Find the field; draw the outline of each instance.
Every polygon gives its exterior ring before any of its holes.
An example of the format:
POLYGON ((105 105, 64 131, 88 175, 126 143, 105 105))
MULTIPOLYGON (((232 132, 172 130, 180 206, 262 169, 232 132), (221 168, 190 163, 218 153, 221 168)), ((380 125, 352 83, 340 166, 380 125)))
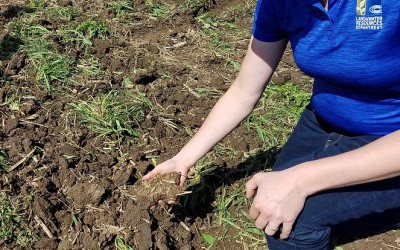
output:
MULTIPOLYGON (((269 169, 308 101, 312 80, 297 69, 288 48, 269 86, 255 111, 231 134, 195 165, 184 190, 178 190, 174 182, 175 176, 157 179, 149 183, 142 182, 141 177, 159 163, 174 155, 196 132, 213 105, 229 86, 240 68, 250 35, 255 0, 95 0, 91 1, 75 0, 48 1, 40 0, 14 1, 2 0, 0 6, 0 249, 186 249, 265 249, 265 242, 262 232, 256 229, 247 212, 251 201, 245 198, 244 185, 249 176, 256 172, 269 169), (167 190, 179 195, 179 205, 158 205, 158 200, 169 198, 167 190)), ((338 239, 333 247, 337 249, 400 249, 400 234, 396 231, 390 231, 373 237, 361 239, 338 239)))

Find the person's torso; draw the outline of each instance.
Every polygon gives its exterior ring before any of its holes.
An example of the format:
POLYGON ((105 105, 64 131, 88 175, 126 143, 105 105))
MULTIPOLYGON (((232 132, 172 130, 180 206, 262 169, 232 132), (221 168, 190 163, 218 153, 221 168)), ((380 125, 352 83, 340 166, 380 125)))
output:
POLYGON ((376 0, 330 0, 328 10, 324 9, 319 0, 281 0, 276 3, 276 15, 278 26, 286 32, 291 43, 295 60, 300 69, 307 74, 315 78, 315 83, 312 101, 312 105, 318 115, 331 124, 345 131, 363 134, 387 134, 400 128, 400 1, 376 0))

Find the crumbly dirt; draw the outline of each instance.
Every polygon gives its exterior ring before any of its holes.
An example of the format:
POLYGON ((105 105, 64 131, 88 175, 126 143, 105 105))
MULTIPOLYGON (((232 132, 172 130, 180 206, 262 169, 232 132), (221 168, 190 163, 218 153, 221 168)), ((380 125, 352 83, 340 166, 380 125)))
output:
MULTIPOLYGON (((41 238, 33 248, 38 249, 115 249, 116 235, 122 236, 127 244, 139 250, 158 249, 203 249, 205 245, 199 233, 199 229, 216 230, 210 227, 211 207, 218 190, 208 190, 203 194, 206 199, 194 209, 178 205, 158 205, 159 200, 176 199, 184 190, 176 184, 177 174, 159 177, 147 182, 142 181, 141 177, 155 167, 151 155, 157 156, 157 162, 162 162, 175 154, 189 140, 188 131, 175 129, 166 125, 160 117, 150 114, 141 125, 143 135, 139 138, 124 138, 115 145, 115 141, 98 137, 85 126, 77 123, 68 105, 77 99, 86 100, 100 92, 124 86, 123 75, 128 76, 134 86, 142 91, 164 109, 164 114, 171 114, 173 122, 188 130, 197 131, 218 97, 199 97, 189 91, 197 86, 213 87, 222 93, 227 90, 235 75, 219 55, 198 45, 196 31, 200 27, 192 20, 206 10, 201 8, 174 17, 173 21, 152 21, 139 14, 134 17, 135 25, 124 31, 127 37, 112 37, 94 40, 90 53, 99 58, 102 70, 113 73, 96 79, 80 79, 81 83, 63 91, 49 94, 35 84, 35 79, 29 72, 29 59, 18 48, 22 43, 5 28, 5 24, 22 13, 30 11, 25 1, 3 1, 0 5, 0 48, 5 48, 5 44, 14 44, 7 52, 0 50, 0 73, 9 81, 0 88, 0 148, 5 149, 12 163, 16 163, 38 148, 24 163, 11 172, 1 172, 0 189, 11 195, 33 196, 33 200, 25 204, 30 226, 41 238), (1 104, 14 94, 22 96, 20 108, 16 112, 1 104), (50 238, 34 219, 35 215, 42 221, 54 238, 50 238)), ((277 71, 272 80, 277 84, 291 81, 309 87, 311 81, 296 68, 288 48, 277 71)), ((245 152, 262 146, 256 133, 240 126, 235 132, 224 140, 233 150, 245 152)), ((388 232, 378 236, 349 243, 344 249, 385 249, 383 243, 395 247, 396 232, 388 232)), ((60 1, 62 5, 75 7, 84 12, 96 11, 98 1, 60 1)), ((64 46, 60 42, 56 49, 67 54, 76 62, 82 58, 82 48, 78 46, 64 46)), ((233 158, 223 157, 214 163, 222 169, 240 166, 243 158, 239 155, 233 158)), ((241 1, 209 1, 208 10, 216 14, 241 1)), ((248 41, 235 41, 235 60, 240 61, 243 57, 248 41)), ((225 249, 243 249, 241 242, 234 241, 224 244, 225 249)), ((0 242, 0 249, 19 249, 15 242, 0 242)), ((54 30, 60 21, 51 19, 42 21, 54 30)), ((146 9, 145 1, 134 1, 139 12, 146 9)), ((116 13, 106 11, 102 16, 106 19, 115 18, 116 13)), ((250 29, 251 21, 249 17, 242 20, 241 25, 250 29)))

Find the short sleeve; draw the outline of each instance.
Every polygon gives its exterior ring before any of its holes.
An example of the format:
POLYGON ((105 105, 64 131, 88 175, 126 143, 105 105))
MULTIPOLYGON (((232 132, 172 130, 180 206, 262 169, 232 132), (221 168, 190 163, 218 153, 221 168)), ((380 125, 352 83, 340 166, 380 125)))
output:
POLYGON ((254 19, 252 33, 254 37, 258 40, 265 42, 273 42, 281 40, 287 37, 287 34, 280 28, 278 20, 276 13, 278 11, 276 7, 271 3, 275 0, 258 0, 254 15, 254 19))

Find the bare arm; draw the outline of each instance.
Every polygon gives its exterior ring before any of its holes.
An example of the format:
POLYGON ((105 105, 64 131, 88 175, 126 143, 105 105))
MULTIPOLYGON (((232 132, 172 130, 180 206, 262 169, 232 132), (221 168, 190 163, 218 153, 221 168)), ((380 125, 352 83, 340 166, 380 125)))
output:
POLYGON ((301 176, 300 185, 305 191, 309 195, 323 190, 347 186, 381 180, 400 175, 400 130, 399 130, 375 141, 358 149, 347 152, 339 155, 313 161, 304 163, 297 166, 291 171, 297 176, 301 176))
POLYGON ((244 60, 240 71, 236 79, 228 90, 221 98, 213 108, 209 115, 197 133, 182 150, 178 153, 176 157, 181 159, 189 165, 192 165, 210 150, 217 143, 225 137, 229 133, 244 119, 251 113, 257 103, 263 92, 265 87, 281 58, 283 51, 286 46, 286 42, 282 41, 274 43, 265 43, 252 39, 244 60))
POLYGON ((177 155, 170 160, 158 166, 151 172, 142 178, 149 179, 160 173, 166 173, 174 171, 181 172, 183 176, 180 182, 184 181, 188 169, 229 133, 244 119, 249 115, 254 108, 262 94, 269 80, 277 66, 287 45, 287 41, 283 40, 270 43, 262 42, 252 37, 240 71, 236 79, 226 93, 220 98, 199 130, 195 135, 181 150, 177 155))

